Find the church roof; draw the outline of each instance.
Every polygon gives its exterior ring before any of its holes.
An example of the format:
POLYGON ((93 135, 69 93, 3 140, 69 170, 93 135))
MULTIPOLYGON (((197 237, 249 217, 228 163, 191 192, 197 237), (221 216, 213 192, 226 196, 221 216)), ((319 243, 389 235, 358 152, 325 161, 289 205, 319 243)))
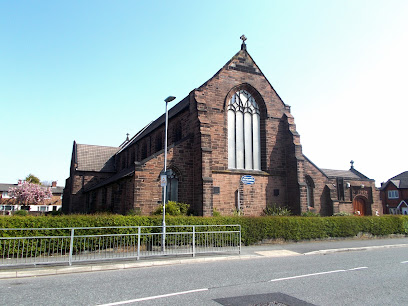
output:
MULTIPOLYGON (((134 136, 130 139, 128 143, 124 145, 118 153, 128 147, 135 143, 141 139, 145 136, 149 134, 160 126, 165 124, 165 114, 161 115, 161 116, 146 126, 134 136)), ((189 106, 189 95, 175 105, 170 109, 169 108, 168 114, 169 120, 175 116, 189 106)))
POLYGON ((115 170, 114 154, 119 150, 119 147, 112 147, 91 145, 81 144, 76 144, 76 161, 76 169, 79 171, 87 171, 110 172, 114 172, 115 170))
POLYGON ((334 177, 339 177, 351 179, 361 179, 361 177, 354 173, 350 170, 341 170, 325 169, 321 169, 323 173, 327 176, 331 178, 334 177))
POLYGON ((86 192, 97 189, 101 187, 109 184, 114 182, 118 180, 126 177, 131 176, 134 174, 135 170, 134 166, 133 166, 123 169, 117 173, 110 177, 106 179, 94 186, 88 187, 85 188, 85 192, 86 192))
POLYGON ((364 180, 372 180, 367 177, 355 169, 353 165, 352 166, 349 170, 344 170, 324 169, 320 168, 314 164, 311 160, 304 155, 302 156, 307 160, 314 166, 322 173, 327 177, 330 178, 335 178, 339 177, 347 179, 364 180))
POLYGON ((330 178, 334 178, 339 177, 347 179, 364 180, 372 180, 367 177, 352 167, 348 170, 342 170, 324 169, 320 169, 326 176, 330 178))

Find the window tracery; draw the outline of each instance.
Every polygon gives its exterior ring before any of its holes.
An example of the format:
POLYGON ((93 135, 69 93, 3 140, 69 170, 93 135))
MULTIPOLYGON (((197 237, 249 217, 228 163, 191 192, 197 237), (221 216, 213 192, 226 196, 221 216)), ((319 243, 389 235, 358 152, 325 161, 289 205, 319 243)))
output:
POLYGON ((239 90, 233 95, 229 101, 227 109, 228 115, 228 169, 261 170, 260 131, 260 113, 258 105, 255 100, 249 92, 245 90, 239 90))

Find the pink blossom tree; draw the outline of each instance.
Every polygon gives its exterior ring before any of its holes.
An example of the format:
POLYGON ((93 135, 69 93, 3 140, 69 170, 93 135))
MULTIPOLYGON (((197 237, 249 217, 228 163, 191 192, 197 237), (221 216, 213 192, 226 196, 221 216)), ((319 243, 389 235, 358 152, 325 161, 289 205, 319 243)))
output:
POLYGON ((10 187, 9 192, 10 196, 15 199, 19 202, 25 204, 37 204, 41 202, 46 199, 51 198, 52 196, 51 188, 47 187, 40 186, 40 185, 24 181, 22 184, 16 187, 10 187))

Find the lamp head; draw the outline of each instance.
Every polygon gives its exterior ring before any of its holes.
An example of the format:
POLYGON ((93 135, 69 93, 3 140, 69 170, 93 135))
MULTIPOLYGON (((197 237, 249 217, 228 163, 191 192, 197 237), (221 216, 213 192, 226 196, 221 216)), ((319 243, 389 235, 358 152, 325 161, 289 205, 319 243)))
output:
POLYGON ((170 96, 168 97, 164 100, 166 103, 173 101, 173 100, 177 98, 173 96, 170 96))

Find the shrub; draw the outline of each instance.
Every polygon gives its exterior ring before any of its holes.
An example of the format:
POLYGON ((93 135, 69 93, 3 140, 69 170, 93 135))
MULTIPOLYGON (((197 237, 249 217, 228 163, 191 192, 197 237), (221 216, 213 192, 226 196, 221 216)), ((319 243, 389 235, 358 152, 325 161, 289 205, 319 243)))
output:
POLYGON ((344 212, 339 212, 337 213, 336 213, 332 216, 352 216, 352 214, 344 212))
POLYGON ((312 211, 306 211, 308 212, 304 212, 300 215, 303 217, 320 217, 320 214, 312 211))
MULTIPOLYGON (((233 217, 235 216, 221 217, 199 217, 178 215, 166 217, 166 225, 208 225, 210 230, 212 225, 232 225, 237 224, 241 226, 241 241, 246 245, 258 243, 263 240, 278 239, 283 239, 287 241, 294 241, 335 237, 353 237, 361 233, 366 233, 374 235, 408 234, 408 216, 388 216, 359 217, 351 216, 308 218, 296 216, 233 217)), ((0 236, 22 235, 35 236, 48 235, 52 233, 44 228, 92 227, 129 226, 161 226, 162 222, 161 216, 127 216, 107 214, 100 214, 96 215, 78 215, 44 216, 35 217, 31 216, 6 216, 0 217, 0 228, 39 228, 39 230, 18 232, 12 231, 0 231, 0 236)), ((95 234, 126 233, 133 232, 137 229, 122 228, 124 229, 101 229, 83 230, 77 229, 76 232, 82 234, 95 234)), ((68 230, 54 230, 52 235, 70 235, 68 230)))
MULTIPOLYGON (((190 206, 189 204, 181 203, 173 201, 169 201, 166 205, 166 215, 178 216, 183 215, 188 215, 189 210, 190 206)), ((156 215, 162 215, 163 213, 163 206, 160 206, 155 210, 153 214, 156 215)))
POLYGON ((263 215, 266 216, 287 216, 291 215, 291 210, 286 207, 282 207, 278 206, 275 204, 268 206, 264 209, 263 210, 263 215))
POLYGON ((28 211, 26 210, 17 210, 19 211, 15 211, 13 214, 13 215, 20 216, 26 216, 28 215, 28 211))
POLYGON ((221 216, 220 212, 215 209, 217 208, 213 208, 213 217, 220 217, 221 216))
POLYGON ((134 216, 138 215, 137 216, 141 215, 141 209, 139 208, 134 208, 132 209, 131 209, 128 211, 126 213, 127 216, 134 216))

